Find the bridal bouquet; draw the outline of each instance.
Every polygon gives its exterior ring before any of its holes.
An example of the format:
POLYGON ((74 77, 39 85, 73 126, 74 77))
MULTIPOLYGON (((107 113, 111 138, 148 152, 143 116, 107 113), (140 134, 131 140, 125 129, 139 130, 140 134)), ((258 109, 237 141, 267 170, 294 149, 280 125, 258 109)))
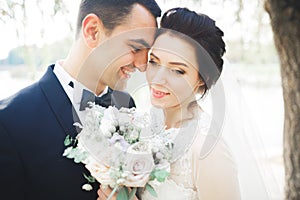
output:
MULTIPOLYGON (((108 199, 112 197, 115 192, 118 192, 117 199, 127 200, 133 198, 139 186, 155 196, 157 194, 149 182, 154 181, 163 182, 169 174, 170 168, 171 153, 173 148, 173 143, 166 136, 173 130, 166 131, 163 125, 164 121, 153 114, 149 114, 137 112, 135 108, 124 108, 118 109, 114 107, 105 108, 91 103, 89 108, 86 109, 86 118, 80 123, 74 123, 82 130, 75 139, 67 136, 65 140, 65 144, 66 148, 63 155, 70 159, 74 159, 74 163, 83 163, 90 172, 92 177, 84 175, 88 182, 92 182, 96 180, 104 186, 109 186, 114 189, 108 199)), ((88 183, 83 185, 83 189, 92 190, 92 186, 88 183)))

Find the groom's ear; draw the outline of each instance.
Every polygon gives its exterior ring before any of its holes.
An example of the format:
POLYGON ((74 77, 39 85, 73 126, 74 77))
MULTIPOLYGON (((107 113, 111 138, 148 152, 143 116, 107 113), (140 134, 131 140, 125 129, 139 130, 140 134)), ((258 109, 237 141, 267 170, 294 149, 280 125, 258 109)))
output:
POLYGON ((96 48, 98 45, 103 39, 105 35, 105 28, 100 18, 98 18, 98 16, 94 14, 88 14, 84 19, 82 22, 82 31, 85 42, 89 48, 96 48))

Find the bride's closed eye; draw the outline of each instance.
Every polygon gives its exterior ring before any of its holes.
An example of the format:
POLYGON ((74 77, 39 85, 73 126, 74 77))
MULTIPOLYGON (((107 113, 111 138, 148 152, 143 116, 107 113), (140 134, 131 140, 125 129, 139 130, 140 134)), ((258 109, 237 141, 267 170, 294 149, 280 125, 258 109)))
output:
MULTIPOLYGON (((176 68, 175 69, 172 67, 169 68, 168 66, 169 71, 171 71, 171 72, 176 74, 177 75, 184 75, 186 72, 184 70, 176 68)), ((150 59, 149 62, 150 66, 154 67, 158 67, 161 66, 158 62, 153 59, 150 59)))
POLYGON ((185 73, 185 71, 178 69, 172 69, 171 71, 179 75, 184 75, 185 73))
POLYGON ((151 64, 151 66, 159 66, 159 62, 158 64, 155 60, 151 59, 149 60, 149 64, 151 64))

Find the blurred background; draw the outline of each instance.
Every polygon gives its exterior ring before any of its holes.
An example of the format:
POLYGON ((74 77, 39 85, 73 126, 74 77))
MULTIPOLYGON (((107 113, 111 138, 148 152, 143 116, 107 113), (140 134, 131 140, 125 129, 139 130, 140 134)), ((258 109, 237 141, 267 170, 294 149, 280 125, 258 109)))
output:
MULTIPOLYGON (((274 174, 275 181, 280 191, 276 193, 275 199, 283 199, 284 175, 282 155, 283 123, 284 114, 279 61, 274 45, 272 32, 269 17, 263 7, 264 1, 256 0, 157 0, 163 12, 172 7, 187 7, 195 11, 206 14, 215 20, 218 26, 224 31, 227 50, 225 55, 226 65, 231 71, 237 80, 241 88, 249 109, 258 129, 267 154, 269 164, 274 174)), ((39 0, 0 0, 0 99, 7 97, 40 78, 49 64, 55 63, 56 60, 65 58, 74 38, 74 31, 79 0, 49 0, 45 1, 39 0)))

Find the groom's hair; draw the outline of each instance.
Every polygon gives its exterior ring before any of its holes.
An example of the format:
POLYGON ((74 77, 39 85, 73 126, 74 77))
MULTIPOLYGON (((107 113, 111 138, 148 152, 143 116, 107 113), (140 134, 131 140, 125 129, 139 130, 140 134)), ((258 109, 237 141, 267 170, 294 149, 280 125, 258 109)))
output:
POLYGON ((117 26, 125 22, 135 4, 139 4, 143 6, 156 18, 161 16, 161 10, 155 0, 82 0, 80 4, 77 22, 76 33, 76 37, 81 29, 83 19, 90 13, 96 14, 101 20, 104 26, 109 33, 117 26))

